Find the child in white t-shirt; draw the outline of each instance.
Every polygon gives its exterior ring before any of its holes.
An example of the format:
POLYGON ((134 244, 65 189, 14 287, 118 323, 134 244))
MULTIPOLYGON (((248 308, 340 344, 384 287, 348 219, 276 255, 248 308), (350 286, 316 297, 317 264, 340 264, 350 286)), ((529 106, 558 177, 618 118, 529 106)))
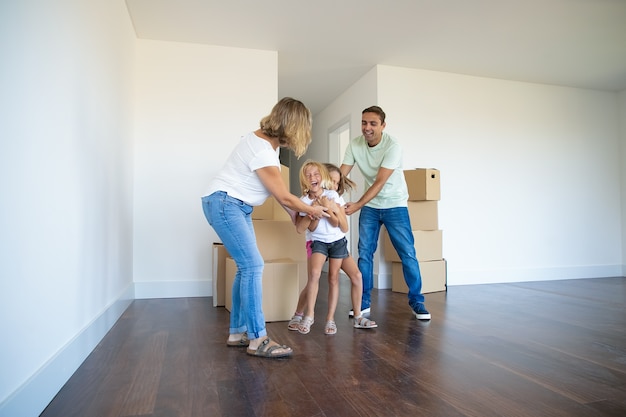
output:
POLYGON ((316 220, 306 216, 296 216, 296 226, 299 233, 306 231, 308 279, 306 287, 301 292, 295 313, 288 325, 289 330, 296 330, 303 334, 309 333, 314 320, 314 309, 319 287, 319 281, 324 263, 329 259, 328 280, 329 278, 328 313, 326 318, 325 333, 329 335, 335 334, 337 329, 334 317, 339 297, 339 270, 343 268, 351 280, 351 297, 355 313, 354 328, 377 328, 375 322, 363 316, 360 311, 362 288, 362 277, 355 261, 349 254, 345 235, 348 230, 348 222, 343 207, 346 203, 337 191, 345 191, 346 186, 353 187, 353 182, 342 176, 338 168, 331 164, 323 164, 313 161, 306 161, 300 171, 300 180, 303 193, 301 200, 307 205, 320 205, 326 207, 330 217, 316 220))

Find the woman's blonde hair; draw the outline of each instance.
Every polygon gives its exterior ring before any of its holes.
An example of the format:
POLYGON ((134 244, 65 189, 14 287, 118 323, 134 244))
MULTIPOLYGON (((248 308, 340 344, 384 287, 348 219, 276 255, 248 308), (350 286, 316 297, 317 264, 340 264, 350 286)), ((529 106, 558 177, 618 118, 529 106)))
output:
POLYGON ((285 97, 276 104, 269 115, 260 120, 260 129, 267 135, 271 137, 277 137, 281 146, 292 150, 299 159, 306 151, 311 141, 312 116, 310 110, 300 101, 289 97, 285 97))
POLYGON ((341 172, 340 168, 333 164, 329 163, 324 164, 327 169, 329 173, 336 172, 339 174, 340 179, 338 183, 338 187, 337 192, 341 197, 345 192, 352 189, 356 189, 356 183, 346 176, 341 172))
POLYGON ((299 175, 300 183, 302 191, 302 195, 308 194, 309 190, 309 185, 308 180, 306 177, 305 172, 307 168, 312 167, 318 168, 322 179, 320 186, 324 189, 330 189, 330 185, 332 185, 332 180, 328 171, 325 165, 319 162, 312 160, 307 160, 302 166, 300 170, 299 175))

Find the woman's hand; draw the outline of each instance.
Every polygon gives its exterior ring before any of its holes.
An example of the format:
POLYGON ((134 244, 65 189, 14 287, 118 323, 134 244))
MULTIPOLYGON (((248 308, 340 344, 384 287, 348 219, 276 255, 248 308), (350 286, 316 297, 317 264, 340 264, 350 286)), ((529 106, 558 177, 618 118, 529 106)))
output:
POLYGON ((310 206, 311 210, 311 212, 309 212, 309 217, 313 220, 318 220, 322 218, 323 217, 330 217, 330 215, 326 212, 329 208, 319 205, 310 206))

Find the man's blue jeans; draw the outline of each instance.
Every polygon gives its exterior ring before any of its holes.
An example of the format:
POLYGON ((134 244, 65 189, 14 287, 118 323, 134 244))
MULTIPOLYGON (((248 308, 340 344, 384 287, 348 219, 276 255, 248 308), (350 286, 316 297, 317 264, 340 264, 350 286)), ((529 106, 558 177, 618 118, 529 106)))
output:
POLYGON ((229 333, 241 333, 246 332, 251 340, 267 335, 262 305, 262 280, 264 261, 258 249, 251 217, 252 207, 242 201, 229 196, 225 192, 219 191, 202 198, 203 209, 205 216, 222 241, 225 247, 237 265, 237 269, 232 290, 232 306, 230 314, 230 324, 229 333))
POLYGON ((422 284, 421 276, 414 245, 414 237, 411 229, 409 216, 407 207, 398 207, 386 209, 377 209, 365 206, 360 209, 359 223, 358 266, 362 274, 363 280, 362 310, 369 307, 371 303, 371 291, 373 287, 373 276, 374 254, 377 248, 380 231, 382 224, 386 227, 391 241, 401 260, 404 278, 409 290, 408 294, 409 304, 412 308, 415 304, 424 302, 424 297, 421 292, 422 284))

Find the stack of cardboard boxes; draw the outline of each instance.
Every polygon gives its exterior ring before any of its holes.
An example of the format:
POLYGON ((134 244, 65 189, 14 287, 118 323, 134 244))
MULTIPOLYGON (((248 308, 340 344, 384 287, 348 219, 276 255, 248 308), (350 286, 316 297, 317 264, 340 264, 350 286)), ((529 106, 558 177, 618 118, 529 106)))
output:
MULTIPOLYGON (((263 278, 263 301, 262 308, 267 322, 289 320, 295 310, 300 291, 306 285, 307 277, 305 234, 298 234, 290 216, 274 198, 270 197, 263 205, 255 207, 252 213, 252 219, 258 246, 265 263, 263 278)), ((213 277, 214 285, 213 297, 215 306, 223 305, 230 312, 232 301, 232 286, 237 269, 235 262, 228 254, 221 243, 215 243, 213 259, 214 271, 213 277)), ((289 184, 289 167, 281 166, 281 173, 286 184, 289 184)))
MULTIPOLYGON (((440 198, 440 172, 435 169, 418 168, 404 171, 409 193, 408 209, 415 242, 416 255, 419 263, 422 280, 422 293, 428 293, 446 290, 446 263, 442 253, 442 232, 438 226, 438 202, 440 198)), ((383 233, 384 251, 386 260, 392 262, 392 291, 397 292, 408 293, 408 288, 404 280, 401 261, 392 245, 386 229, 383 233)))

